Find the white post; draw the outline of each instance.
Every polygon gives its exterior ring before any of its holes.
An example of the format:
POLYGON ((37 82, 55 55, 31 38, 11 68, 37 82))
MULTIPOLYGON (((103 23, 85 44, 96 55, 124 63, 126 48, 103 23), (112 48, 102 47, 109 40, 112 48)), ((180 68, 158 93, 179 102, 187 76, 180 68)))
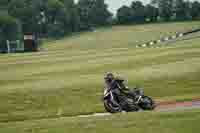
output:
POLYGON ((5 41, 7 42, 7 52, 10 53, 10 41, 9 40, 5 41))

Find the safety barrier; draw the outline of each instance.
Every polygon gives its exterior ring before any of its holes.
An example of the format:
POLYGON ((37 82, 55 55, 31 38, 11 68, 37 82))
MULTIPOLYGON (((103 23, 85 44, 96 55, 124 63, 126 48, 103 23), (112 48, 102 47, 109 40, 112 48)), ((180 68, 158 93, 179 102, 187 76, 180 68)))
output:
POLYGON ((200 32, 200 29, 196 29, 188 31, 182 33, 178 33, 174 35, 162 38, 158 40, 150 41, 143 44, 136 45, 136 48, 143 47, 150 47, 155 45, 156 44, 163 42, 165 42, 177 39, 177 38, 181 38, 182 37, 193 33, 200 32))

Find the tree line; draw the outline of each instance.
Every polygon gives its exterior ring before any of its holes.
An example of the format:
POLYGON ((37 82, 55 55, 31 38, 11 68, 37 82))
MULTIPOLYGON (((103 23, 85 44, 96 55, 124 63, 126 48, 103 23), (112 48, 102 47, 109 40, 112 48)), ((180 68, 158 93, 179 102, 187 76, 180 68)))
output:
POLYGON ((80 0, 76 5, 73 0, 1 0, 0 5, 6 7, 8 12, 8 16, 13 19, 16 19, 21 25, 23 32, 30 32, 38 34, 40 36, 44 35, 52 37, 56 37, 63 36, 69 33, 83 30, 87 30, 95 26, 100 26, 108 24, 108 19, 112 14, 108 11, 107 6, 103 0, 80 0))
POLYGON ((56 37, 54 38, 62 37, 68 34, 85 30, 91 30, 95 27, 102 26, 106 26, 114 24, 146 23, 150 22, 169 21, 196 20, 200 19, 200 3, 196 1, 194 2, 187 1, 181 0, 152 0, 151 3, 145 5, 140 1, 133 1, 130 6, 123 6, 118 9, 115 16, 108 10, 108 6, 105 2, 105 0, 80 0, 76 3, 72 0, 0 0, 0 12, 5 11, 8 13, 0 13, 0 41, 8 39, 14 39, 18 37, 24 33, 33 33, 40 37, 56 37))
POLYGON ((123 6, 118 9, 117 14, 117 21, 119 24, 138 23, 157 22, 179 21, 194 20, 199 20, 200 18, 200 4, 198 1, 190 2, 192 1, 178 0, 152 0, 150 4, 145 5, 140 1, 133 1, 131 5, 129 6, 123 6))

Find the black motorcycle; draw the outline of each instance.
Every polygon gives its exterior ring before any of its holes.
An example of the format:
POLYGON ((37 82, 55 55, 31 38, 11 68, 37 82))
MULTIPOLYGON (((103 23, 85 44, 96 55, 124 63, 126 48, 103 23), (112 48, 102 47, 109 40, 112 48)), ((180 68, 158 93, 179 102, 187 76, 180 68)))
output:
POLYGON ((106 110, 107 111, 111 113, 124 112, 122 111, 129 112, 135 112, 141 110, 154 110, 156 106, 156 105, 152 98, 149 97, 144 95, 144 93, 143 89, 140 89, 136 88, 128 91, 130 92, 122 94, 126 97, 124 102, 127 104, 119 104, 123 101, 120 101, 114 93, 110 89, 106 88, 104 90, 104 99, 103 97, 104 102, 104 106, 106 110))

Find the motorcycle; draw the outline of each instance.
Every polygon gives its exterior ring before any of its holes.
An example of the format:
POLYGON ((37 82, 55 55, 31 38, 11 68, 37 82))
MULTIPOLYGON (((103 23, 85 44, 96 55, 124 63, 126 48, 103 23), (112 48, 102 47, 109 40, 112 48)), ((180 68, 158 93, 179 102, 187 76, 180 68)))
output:
POLYGON ((106 110, 107 111, 111 113, 116 113, 125 111, 126 112, 136 112, 140 110, 154 110, 156 106, 156 105, 152 98, 149 97, 144 95, 144 93, 143 89, 136 88, 129 91, 129 93, 123 95, 127 98, 123 101, 120 101, 117 97, 113 92, 113 91, 108 88, 105 88, 104 91, 103 102, 104 100, 104 106, 106 110), (119 104, 123 102, 124 104, 119 104))

